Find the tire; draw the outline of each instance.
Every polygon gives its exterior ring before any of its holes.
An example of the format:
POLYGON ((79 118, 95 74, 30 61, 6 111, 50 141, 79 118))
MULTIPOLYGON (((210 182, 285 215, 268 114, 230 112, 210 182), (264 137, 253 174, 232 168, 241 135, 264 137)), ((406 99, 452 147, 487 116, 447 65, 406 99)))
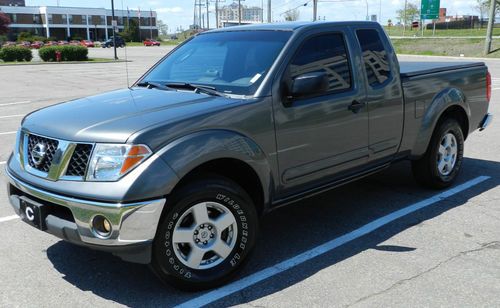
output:
POLYGON ((229 281, 243 266, 255 244, 258 231, 258 219, 254 204, 246 192, 239 186, 231 180, 217 176, 207 176, 202 179, 193 181, 175 192, 167 206, 168 210, 162 217, 153 245, 152 261, 150 266, 155 274, 164 282, 172 284, 178 288, 191 291, 217 287, 229 281))
POLYGON ((434 132, 427 150, 423 157, 418 160, 412 162, 412 169, 415 179, 420 185, 436 189, 442 189, 452 185, 460 172, 463 158, 464 144, 464 138, 462 130, 458 122, 454 119, 446 119, 439 124, 434 132))

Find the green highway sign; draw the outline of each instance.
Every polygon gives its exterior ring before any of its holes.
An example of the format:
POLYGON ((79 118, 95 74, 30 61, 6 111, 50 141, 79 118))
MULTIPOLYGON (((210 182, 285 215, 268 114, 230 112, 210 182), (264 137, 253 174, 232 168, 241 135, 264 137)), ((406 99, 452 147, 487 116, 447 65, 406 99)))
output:
POLYGON ((434 19, 438 19, 439 17, 440 0, 422 0, 421 3, 421 19, 425 19, 429 20, 434 19))

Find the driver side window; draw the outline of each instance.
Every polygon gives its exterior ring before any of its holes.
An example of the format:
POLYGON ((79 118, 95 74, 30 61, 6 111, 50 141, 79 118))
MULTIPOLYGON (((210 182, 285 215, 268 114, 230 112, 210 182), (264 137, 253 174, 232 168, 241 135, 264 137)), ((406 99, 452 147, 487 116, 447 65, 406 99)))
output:
POLYGON ((352 82, 350 67, 344 38, 342 33, 330 33, 309 38, 305 41, 295 55, 289 67, 289 70, 292 80, 301 75, 308 73, 319 72, 323 72, 327 74, 329 79, 329 84, 328 93, 345 91, 351 88, 352 82))

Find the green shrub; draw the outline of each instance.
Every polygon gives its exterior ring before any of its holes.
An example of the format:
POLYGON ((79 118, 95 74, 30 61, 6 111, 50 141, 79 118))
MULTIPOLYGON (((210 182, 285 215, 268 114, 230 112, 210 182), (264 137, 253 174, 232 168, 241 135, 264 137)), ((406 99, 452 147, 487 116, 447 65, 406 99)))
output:
POLYGON ((12 47, 5 47, 1 49, 0 50, 0 59, 6 62, 15 61, 26 61, 28 62, 32 60, 32 53, 30 49, 21 47, 14 46, 12 47))
POLYGON ((29 32, 20 32, 18 35, 17 41, 19 42, 26 41, 32 41, 33 34, 29 32))
POLYGON ((83 46, 74 46, 67 45, 63 46, 53 46, 43 47, 39 49, 39 55, 42 60, 46 62, 52 61, 56 61, 56 52, 59 51, 61 52, 61 61, 84 61, 88 60, 88 49, 83 46))

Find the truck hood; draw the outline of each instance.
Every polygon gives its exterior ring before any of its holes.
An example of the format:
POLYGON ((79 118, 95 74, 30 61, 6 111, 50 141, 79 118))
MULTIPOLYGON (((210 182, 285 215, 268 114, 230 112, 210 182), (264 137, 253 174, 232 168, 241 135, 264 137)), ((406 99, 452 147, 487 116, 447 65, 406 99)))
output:
POLYGON ((133 88, 108 92, 103 94, 75 100, 51 106, 37 111, 28 115, 23 121, 22 127, 30 132, 46 136, 70 141, 91 142, 125 143, 133 133, 161 123, 175 122, 184 118, 218 110, 237 102, 238 100, 195 93, 191 92, 169 91, 141 88, 133 88))

